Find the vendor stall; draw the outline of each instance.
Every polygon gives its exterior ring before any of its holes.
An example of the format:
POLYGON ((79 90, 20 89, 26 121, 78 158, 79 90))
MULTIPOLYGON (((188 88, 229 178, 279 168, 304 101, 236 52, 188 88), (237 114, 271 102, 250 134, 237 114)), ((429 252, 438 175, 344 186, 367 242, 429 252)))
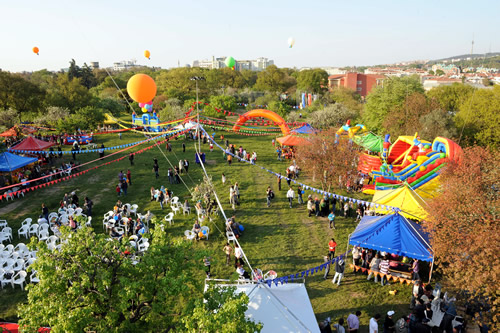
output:
MULTIPOLYGON (((399 213, 382 216, 364 216, 349 239, 349 244, 363 248, 370 249, 386 253, 390 261, 390 267, 387 279, 392 279, 404 283, 412 283, 409 260, 402 260, 405 258, 411 258, 433 263, 433 252, 429 240, 428 234, 423 230, 421 226, 409 220, 399 213)), ((352 267, 356 270, 368 271, 367 267, 352 267)), ((432 266, 430 267, 429 281, 432 273, 432 266)))

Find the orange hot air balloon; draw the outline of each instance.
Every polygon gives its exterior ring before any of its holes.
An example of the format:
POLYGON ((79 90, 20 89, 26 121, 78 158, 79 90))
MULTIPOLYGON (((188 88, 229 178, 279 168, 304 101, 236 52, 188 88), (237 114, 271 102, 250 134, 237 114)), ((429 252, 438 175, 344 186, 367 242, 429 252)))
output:
POLYGON ((136 74, 129 79, 127 85, 127 91, 130 97, 135 101, 139 103, 147 103, 152 100, 155 96, 157 91, 157 87, 153 79, 149 76, 145 74, 136 74))
POLYGON ((39 55, 39 48, 35 46, 36 47, 33 47, 32 51, 38 55, 39 55))
POLYGON ((150 51, 149 50, 145 50, 144 52, 144 56, 149 59, 150 59, 150 51))

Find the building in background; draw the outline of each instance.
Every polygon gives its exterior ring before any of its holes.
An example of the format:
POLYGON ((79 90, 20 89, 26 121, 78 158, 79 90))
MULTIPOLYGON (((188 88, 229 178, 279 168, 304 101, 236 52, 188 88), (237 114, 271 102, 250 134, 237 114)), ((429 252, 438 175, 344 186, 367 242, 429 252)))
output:
POLYGON ((433 77, 423 80, 423 86, 426 91, 430 90, 433 88, 440 86, 451 85, 455 83, 462 83, 462 79, 443 77, 433 77))
POLYGON ((368 95, 373 88, 379 85, 383 85, 383 80, 387 79, 385 75, 377 74, 370 74, 354 73, 350 73, 334 75, 329 76, 328 81, 328 85, 330 90, 341 87, 349 88, 355 91, 364 98, 368 95))
POLYGON ((137 62, 134 58, 133 60, 126 61, 122 61, 113 63, 113 69, 116 71, 121 71, 129 69, 137 66, 137 62))
MULTIPOLYGON (((274 64, 274 60, 270 60, 267 58, 261 57, 254 60, 235 60, 235 70, 241 71, 242 70, 247 70, 260 71, 264 70, 269 66, 274 64)), ((226 57, 221 57, 217 58, 213 56, 211 59, 201 60, 196 60, 192 62, 192 67, 196 67, 212 69, 218 69, 226 67, 225 63, 226 57)))
POLYGON ((454 65, 436 64, 432 66, 432 71, 437 72, 435 71, 439 70, 443 71, 445 75, 456 75, 460 74, 460 69, 456 66, 454 65))
POLYGON ((93 69, 99 69, 99 62, 93 61, 94 62, 90 62, 90 68, 93 69))

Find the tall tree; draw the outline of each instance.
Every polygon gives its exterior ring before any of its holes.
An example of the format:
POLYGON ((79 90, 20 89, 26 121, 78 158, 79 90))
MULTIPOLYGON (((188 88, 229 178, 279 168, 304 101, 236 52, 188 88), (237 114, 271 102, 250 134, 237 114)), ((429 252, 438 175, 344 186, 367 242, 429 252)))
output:
POLYGON ((500 86, 496 85, 493 89, 480 89, 471 94, 470 97, 461 104, 460 109, 456 116, 455 120, 459 131, 459 135, 462 135, 465 143, 471 144, 475 142, 480 145, 487 146, 498 149, 500 146, 500 132, 497 125, 500 124, 500 86))
POLYGON ((63 244, 60 250, 50 251, 44 242, 38 242, 39 251, 33 267, 37 272, 40 282, 29 287, 28 302, 20 306, 21 326, 34 331, 41 326, 50 326, 54 331, 65 332, 77 332, 88 331, 111 332, 165 331, 181 324, 183 316, 191 314, 187 311, 191 299, 201 297, 201 293, 197 291, 194 271, 201 261, 201 252, 190 249, 189 244, 182 242, 174 242, 157 226, 150 236, 150 247, 138 261, 131 256, 134 252, 127 239, 122 243, 114 240, 110 241, 106 234, 95 234, 91 228, 84 228, 75 233, 68 231, 64 231, 61 239, 63 244))
POLYGON ((345 124, 348 119, 353 121, 360 115, 354 110, 346 108, 343 104, 338 103, 336 104, 332 104, 328 106, 323 109, 316 111, 310 114, 310 119, 309 121, 313 127, 320 129, 327 129, 333 127, 337 128, 345 124))
POLYGON ((384 131, 383 122, 387 114, 392 111, 395 107, 399 107, 405 102, 405 98, 416 92, 421 93, 425 92, 418 76, 411 76, 409 77, 394 77, 384 80, 384 84, 376 87, 367 97, 367 100, 363 114, 363 120, 368 129, 374 132, 383 133, 384 131))
POLYGON ((312 145, 301 146, 297 146, 296 160, 303 166, 307 166, 304 170, 305 174, 310 174, 314 179, 320 182, 323 189, 326 190, 331 187, 338 188, 345 188, 348 182, 352 184, 357 174, 357 163, 359 156, 359 152, 355 146, 347 140, 342 139, 336 144, 334 139, 336 130, 332 128, 310 136, 308 137, 312 145))
POLYGON ((471 96, 475 89, 472 86, 459 83, 453 83, 455 84, 436 87, 430 90, 426 93, 429 98, 434 99, 440 104, 443 110, 451 112, 457 112, 464 101, 468 99, 471 96))
POLYGON ((80 79, 76 78, 70 79, 68 75, 64 73, 60 73, 57 78, 52 81, 49 90, 48 88, 47 104, 53 106, 67 108, 73 111, 86 106, 90 105, 92 101, 92 97, 87 88, 82 85, 80 79))
POLYGON ((42 108, 45 95, 45 91, 39 88, 39 86, 25 79, 19 75, 6 72, 0 71, 0 109, 6 109, 11 108, 20 113, 33 112, 37 112, 42 108))
POLYGON ((279 69, 276 65, 271 65, 264 70, 258 73, 255 88, 259 90, 266 91, 275 94, 280 94, 284 92, 289 88, 295 84, 295 79, 287 73, 285 69, 279 69))
POLYGON ((308 70, 303 70, 298 72, 297 79, 297 88, 299 91, 316 93, 317 94, 326 91, 328 84, 328 73, 321 69, 312 69, 308 70))
POLYGON ((334 89, 325 96, 326 100, 331 103, 339 103, 351 110, 355 112, 359 115, 362 111, 363 105, 361 102, 361 95, 357 94, 355 90, 341 86, 334 89))
POLYGON ((498 258, 498 249, 500 242, 500 195, 498 184, 500 177, 500 156, 497 151, 491 151, 482 147, 474 146, 465 149, 460 163, 449 164, 440 176, 442 194, 429 203, 430 218, 424 226, 431 232, 431 244, 438 264, 437 269, 441 271, 447 281, 458 289, 468 291, 469 300, 473 302, 479 300, 490 306, 489 310, 483 308, 483 320, 489 321, 491 331, 498 331, 500 327, 500 318, 498 308, 500 301, 498 292, 500 284, 500 262, 498 258))

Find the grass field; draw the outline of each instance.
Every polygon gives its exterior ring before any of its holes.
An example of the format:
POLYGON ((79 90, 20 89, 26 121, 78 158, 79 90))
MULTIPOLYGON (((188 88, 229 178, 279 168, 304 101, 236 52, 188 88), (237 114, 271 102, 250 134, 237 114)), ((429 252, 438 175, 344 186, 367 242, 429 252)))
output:
MULTIPOLYGON (((237 220, 246 228, 240 242, 252 266, 264 270, 274 269, 280 276, 296 273, 323 263, 323 256, 327 254, 329 239, 334 236, 338 244, 337 254, 346 250, 348 236, 355 228, 354 218, 336 217, 336 230, 329 229, 326 218, 307 217, 306 205, 299 205, 296 200, 292 209, 288 208, 286 197, 286 181, 282 182, 282 192, 278 191, 275 177, 257 167, 235 161, 229 167, 225 161, 222 152, 216 149, 210 154, 208 144, 201 147, 206 154, 206 165, 208 173, 212 176, 220 199, 228 216, 235 215, 237 220), (241 204, 234 213, 228 202, 229 184, 223 185, 220 180, 224 172, 229 183, 238 182, 240 186, 241 204), (269 184, 274 189, 276 196, 270 208, 266 207, 265 191, 269 184)), ((189 197, 189 193, 183 184, 169 185, 167 176, 168 162, 156 147, 136 156, 134 166, 130 166, 128 159, 105 166, 64 182, 26 194, 25 198, 0 203, 0 219, 6 219, 13 230, 15 243, 28 241, 17 238, 17 231, 23 219, 29 217, 36 220, 41 211, 41 204, 45 203, 51 212, 56 210, 65 193, 77 191, 81 204, 86 195, 94 201, 93 216, 93 226, 97 232, 102 232, 102 215, 111 209, 118 199, 139 205, 138 212, 150 211, 162 219, 171 208, 160 209, 159 203, 150 201, 149 189, 153 186, 158 189, 162 184, 182 199, 189 197), (129 167, 132 173, 132 183, 126 197, 117 197, 115 190, 120 169, 125 172, 129 167), (156 181, 152 168, 154 157, 158 159, 160 167, 160 178, 156 181)), ((365 275, 354 275, 346 264, 346 274, 339 288, 331 283, 332 272, 329 279, 325 281, 322 272, 306 279, 306 285, 318 322, 329 316, 336 320, 358 310, 362 311, 361 319, 362 331, 367 331, 369 318, 377 312, 384 315, 387 310, 396 310, 396 317, 407 313, 411 290, 410 286, 395 284, 384 286, 366 281, 365 275), (388 294, 393 289, 399 290, 395 296, 388 294)), ((283 174, 288 164, 276 160, 270 136, 250 137, 224 133, 229 142, 258 153, 258 164, 283 174)), ((210 240, 197 242, 194 246, 213 251, 212 273, 214 278, 227 278, 234 273, 233 266, 225 266, 225 257, 222 249, 225 242, 225 235, 218 232, 212 225, 208 224, 211 229, 210 240)), ((186 141, 186 152, 182 153, 182 140, 172 140, 173 152, 166 152, 164 144, 160 147, 174 166, 181 159, 188 159, 190 163, 189 175, 182 178, 191 189, 202 180, 202 169, 194 163, 194 141, 186 141)), ((26 300, 26 293, 20 290, 7 287, 0 291, 0 320, 16 321, 16 304, 26 300)), ((96 136, 97 144, 104 143, 106 147, 143 140, 144 136, 137 133, 124 133, 121 140, 114 134, 96 136)), ((191 229, 195 216, 178 214, 174 219, 175 224, 165 230, 173 237, 183 237, 184 230, 191 229)), ((97 159, 97 154, 81 154, 76 158, 81 162, 97 159)), ((312 185, 312 180, 301 177, 302 182, 312 185)), ((199 280, 205 279, 204 273, 200 270, 199 280)), ((129 152, 140 150, 145 145, 129 150, 129 152)), ((222 218, 218 223, 220 229, 223 225, 222 218)), ((350 257, 346 263, 353 262, 350 257)), ((301 166, 304 171, 308 166, 301 166)))

